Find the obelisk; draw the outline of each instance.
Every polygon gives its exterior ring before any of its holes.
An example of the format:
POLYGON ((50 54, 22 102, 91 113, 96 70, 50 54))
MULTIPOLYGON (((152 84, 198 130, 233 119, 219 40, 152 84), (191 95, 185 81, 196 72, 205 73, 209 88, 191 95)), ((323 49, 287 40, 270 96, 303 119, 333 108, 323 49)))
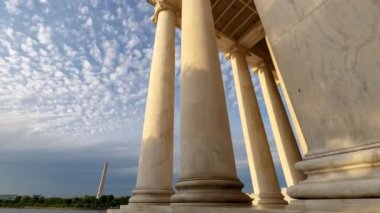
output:
POLYGON ((98 199, 103 195, 103 191, 105 183, 107 172, 108 166, 108 162, 106 161, 104 165, 102 175, 100 181, 98 190, 96 198, 98 199))

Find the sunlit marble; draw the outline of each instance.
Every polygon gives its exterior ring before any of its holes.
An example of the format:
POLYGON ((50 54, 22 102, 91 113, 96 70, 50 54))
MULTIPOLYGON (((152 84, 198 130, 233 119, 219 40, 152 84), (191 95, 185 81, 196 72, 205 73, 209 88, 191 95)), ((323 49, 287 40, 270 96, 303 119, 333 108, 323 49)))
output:
POLYGON ((380 193, 379 181, 380 173, 378 166, 379 162, 380 130, 380 86, 378 82, 380 78, 380 62, 379 58, 380 48, 380 2, 368 0, 358 1, 354 0, 340 1, 313 1, 309 4, 299 1, 271 1, 255 0, 263 24, 288 93, 306 140, 309 151, 305 161, 297 163, 297 167, 309 175, 309 179, 289 189, 288 195, 299 198, 346 198, 379 197, 380 193), (302 11, 299 16, 296 11, 302 11))

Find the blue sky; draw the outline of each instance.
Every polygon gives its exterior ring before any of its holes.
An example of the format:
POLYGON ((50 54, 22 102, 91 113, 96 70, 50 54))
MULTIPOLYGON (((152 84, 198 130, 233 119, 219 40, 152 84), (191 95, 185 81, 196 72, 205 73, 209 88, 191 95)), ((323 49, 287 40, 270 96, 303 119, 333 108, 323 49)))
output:
MULTIPOLYGON (((102 167, 107 159, 110 164, 105 190, 105 194, 128 195, 133 190, 135 183, 144 113, 154 36, 155 26, 150 20, 154 8, 142 0, 4 0, 0 4, 0 194, 37 194, 70 197, 96 193, 102 167)), ((252 191, 230 64, 220 55, 237 166, 239 176, 246 185, 244 191, 252 191)), ((176 55, 175 155, 174 179, 178 179, 179 113, 179 103, 180 31, 177 30, 176 55)), ((253 78, 263 116, 266 129, 270 131, 261 93, 256 77, 253 78)), ((272 149, 277 168, 279 159, 274 149, 272 149)), ((273 148, 273 138, 268 131, 271 148, 273 148)))

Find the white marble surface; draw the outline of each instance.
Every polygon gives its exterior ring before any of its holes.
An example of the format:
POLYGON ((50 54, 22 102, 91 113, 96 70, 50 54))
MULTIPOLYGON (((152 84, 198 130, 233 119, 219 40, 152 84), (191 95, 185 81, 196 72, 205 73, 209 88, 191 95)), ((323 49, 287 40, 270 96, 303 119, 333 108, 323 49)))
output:
POLYGON ((250 74, 246 58, 246 52, 242 49, 237 48, 230 53, 236 94, 238 102, 241 121, 247 155, 252 182, 254 190, 254 204, 270 205, 277 204, 283 205, 286 204, 281 193, 273 161, 265 131, 256 96, 250 74))
POLYGON ((287 186, 291 186, 305 179, 305 177, 303 173, 295 168, 296 163, 302 160, 297 144, 296 139, 294 135, 288 118, 283 104, 281 98, 276 82, 271 70, 266 67, 266 65, 262 64, 256 68, 258 77, 263 95, 266 108, 277 150, 286 182, 287 186))
POLYGON ((288 188, 287 192, 289 196, 300 199, 305 198, 322 199, 327 198, 331 199, 348 198, 367 198, 380 197, 380 167, 378 166, 380 161, 380 148, 373 148, 359 151, 353 151, 342 154, 326 156, 312 159, 305 160, 296 164, 296 167, 308 174, 308 178, 295 186, 288 188))
POLYGON ((338 212, 353 213, 363 212, 364 213, 380 213, 380 200, 375 198, 376 199, 331 199, 325 200, 327 199, 317 200, 295 200, 289 205, 287 209, 291 210, 299 210, 303 212, 310 213, 338 212))
POLYGON ((349 212, 352 213, 362 212, 369 213, 379 213, 380 204, 379 199, 330 199, 328 200, 293 200, 289 206, 280 208, 262 208, 256 207, 242 208, 230 206, 231 207, 218 207, 204 206, 192 207, 186 206, 178 207, 148 206, 137 208, 128 208, 128 206, 122 206, 122 210, 107 210, 107 213, 133 213, 137 212, 142 213, 333 213, 331 212, 340 213, 338 212, 345 213, 349 212))
POLYGON ((216 41, 211 5, 209 1, 199 0, 183 1, 182 20, 181 74, 180 131, 181 136, 180 141, 180 178, 176 185, 177 192, 171 197, 172 203, 186 203, 190 205, 196 203, 232 203, 244 205, 250 204, 251 200, 248 196, 241 192, 242 184, 237 176, 226 104, 221 70, 216 41))
POLYGON ((252 207, 241 207, 230 205, 232 206, 212 206, 205 204, 199 204, 196 206, 186 206, 188 205, 180 206, 170 206, 148 205, 132 206, 128 205, 124 206, 117 210, 110 210, 112 209, 107 210, 107 213, 244 213, 303 213, 305 212, 302 210, 296 209, 292 209, 288 210, 285 205, 281 206, 274 206, 266 208, 258 207, 250 206, 252 207))
POLYGON ((150 77, 143 132, 137 181, 136 187, 130 200, 133 203, 167 203, 174 192, 172 188, 173 160, 173 137, 174 115, 174 87, 175 43, 175 14, 163 4, 155 8, 158 16, 157 25, 150 77))
POLYGON ((360 1, 352 0, 341 1, 335 0, 328 0, 312 10, 296 23, 288 13, 295 13, 292 8, 301 7, 304 3, 293 1, 292 6, 288 1, 288 9, 279 14, 279 8, 285 9, 282 5, 286 1, 271 1, 274 8, 260 11, 264 26, 285 85, 307 143, 309 151, 305 160, 297 164, 297 168, 302 170, 309 176, 306 180, 288 189, 288 194, 294 198, 320 199, 327 198, 364 198, 379 197, 379 186, 380 182, 379 171, 380 121, 380 1, 364 0, 360 1), (283 17, 276 25, 273 20, 267 20, 273 16, 283 17), (276 27, 283 28, 285 24, 286 28, 281 35, 276 27))
POLYGON ((328 0, 263 0, 254 0, 254 2, 258 11, 267 36, 270 37, 272 43, 274 43, 292 28, 320 6, 328 0), (265 30, 266 29, 271 29, 269 30, 265 30))
MULTIPOLYGON (((380 141, 380 41, 380 1, 363 0, 327 1, 314 10, 295 25, 288 24, 294 21, 292 16, 288 16, 287 13, 294 13, 294 6, 288 5, 288 9, 284 8, 283 1, 265 1, 255 0, 259 8, 267 8, 259 12, 263 20, 264 27, 269 36, 276 59, 301 126, 310 150, 310 155, 360 146, 380 141), (285 25, 287 33, 280 35, 278 27, 282 29, 285 25), (276 15, 283 19, 275 25, 276 15), (267 9, 269 4, 277 9, 267 9), (284 11, 279 14, 281 7, 284 11)), ((292 1, 299 7, 303 7, 301 1, 292 1)))

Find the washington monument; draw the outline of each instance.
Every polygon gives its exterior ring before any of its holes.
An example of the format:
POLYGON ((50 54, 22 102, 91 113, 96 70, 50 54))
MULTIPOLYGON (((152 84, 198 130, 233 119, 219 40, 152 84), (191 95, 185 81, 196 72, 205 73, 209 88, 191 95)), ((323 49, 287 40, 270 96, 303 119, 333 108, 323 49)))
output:
POLYGON ((102 174, 99 185, 97 194, 96 198, 99 199, 103 194, 104 187, 106 179, 107 171, 108 167, 108 163, 106 160, 106 163, 104 165, 102 174))

